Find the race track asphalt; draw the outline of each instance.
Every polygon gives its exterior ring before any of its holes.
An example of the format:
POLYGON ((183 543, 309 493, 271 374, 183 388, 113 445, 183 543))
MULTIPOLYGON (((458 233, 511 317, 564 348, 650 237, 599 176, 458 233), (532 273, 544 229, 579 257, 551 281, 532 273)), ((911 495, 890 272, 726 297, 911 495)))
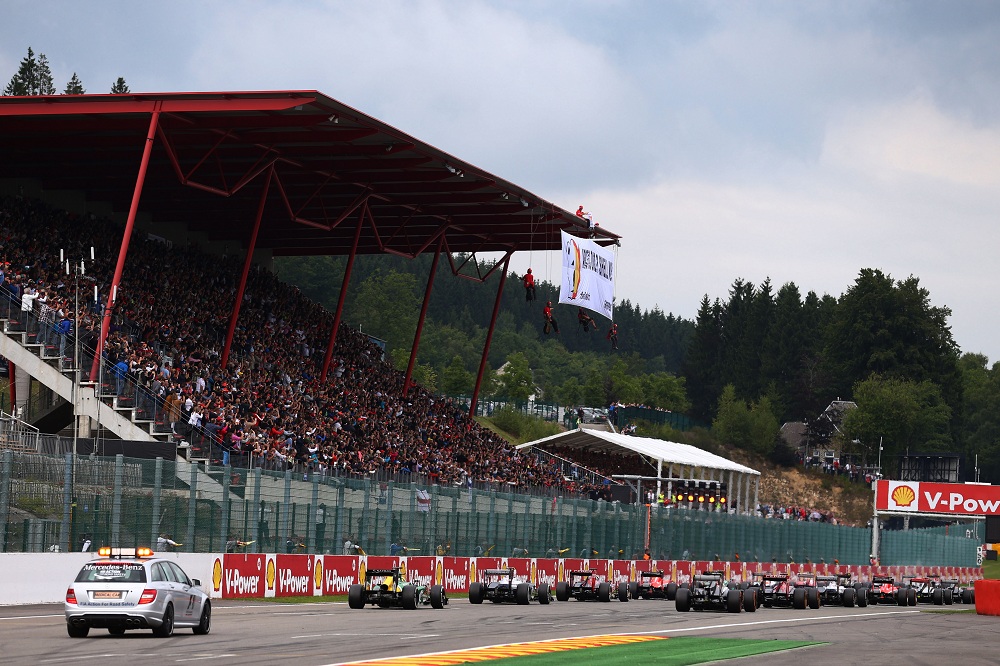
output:
POLYGON ((1000 663, 1000 618, 958 612, 966 607, 957 605, 942 613, 929 606, 910 608, 875 606, 864 609, 827 607, 816 610, 762 609, 754 613, 677 613, 671 602, 652 600, 607 603, 570 601, 527 606, 483 604, 476 607, 464 599, 455 599, 443 610, 349 609, 345 603, 291 604, 214 600, 213 628, 208 636, 195 636, 186 628, 168 639, 155 639, 148 630, 114 637, 103 630, 93 630, 87 639, 68 638, 61 605, 0 606, 0 661, 4 664, 50 664, 141 665, 179 663, 320 665, 546 639, 622 633, 650 633, 666 636, 706 636, 820 641, 829 644, 743 659, 733 663, 781 666, 865 664, 911 666, 968 666, 1000 663))

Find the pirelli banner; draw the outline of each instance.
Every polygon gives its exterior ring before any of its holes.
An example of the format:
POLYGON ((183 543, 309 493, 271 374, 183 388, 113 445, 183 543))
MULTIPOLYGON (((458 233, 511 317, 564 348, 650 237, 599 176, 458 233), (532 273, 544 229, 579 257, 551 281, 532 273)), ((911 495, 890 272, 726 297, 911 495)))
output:
POLYGON ((926 514, 941 514, 971 516, 989 516, 1000 515, 1000 486, 980 484, 962 484, 880 480, 876 482, 875 509, 880 512, 926 514))

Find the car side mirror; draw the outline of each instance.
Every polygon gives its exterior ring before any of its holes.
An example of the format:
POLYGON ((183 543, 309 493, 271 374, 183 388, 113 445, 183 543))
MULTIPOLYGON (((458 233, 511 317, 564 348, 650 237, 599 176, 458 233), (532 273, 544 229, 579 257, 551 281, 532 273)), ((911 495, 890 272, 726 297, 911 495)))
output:
POLYGON ((192 579, 192 585, 196 587, 200 587, 201 585, 201 581, 198 579, 192 579))

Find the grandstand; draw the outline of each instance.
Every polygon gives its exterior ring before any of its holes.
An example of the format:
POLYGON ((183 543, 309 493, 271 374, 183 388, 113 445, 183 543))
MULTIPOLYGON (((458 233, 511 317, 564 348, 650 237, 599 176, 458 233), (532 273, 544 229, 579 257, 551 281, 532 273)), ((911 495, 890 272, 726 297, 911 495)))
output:
MULTIPOLYGON (((584 232, 586 222, 529 192, 318 93, 288 91, 268 93, 137 94, 0 99, 0 132, 9 156, 0 167, 3 280, 0 352, 10 363, 12 395, 21 409, 36 390, 25 375, 61 398, 47 417, 84 439, 94 427, 124 441, 175 443, 179 457, 198 461, 237 456, 266 469, 303 469, 324 474, 417 474, 439 484, 502 483, 509 487, 560 486, 566 482, 557 472, 522 455, 472 421, 477 394, 470 409, 410 386, 410 377, 391 368, 368 338, 340 323, 343 297, 336 312, 327 312, 267 271, 272 256, 348 254, 381 252, 413 257, 429 251, 450 261, 454 274, 483 282, 496 272, 501 289, 511 253, 523 248, 558 249, 560 230, 584 232), (481 270, 478 254, 504 253, 490 270, 481 270), (56 330, 63 318, 70 322, 68 334, 56 330)), ((600 227, 596 242, 618 243, 618 236, 600 227)))

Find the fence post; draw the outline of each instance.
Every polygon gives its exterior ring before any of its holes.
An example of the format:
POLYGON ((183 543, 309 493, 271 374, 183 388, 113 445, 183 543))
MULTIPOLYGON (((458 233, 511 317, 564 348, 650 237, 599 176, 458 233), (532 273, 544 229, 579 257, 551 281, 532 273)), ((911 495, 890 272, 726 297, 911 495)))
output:
POLYGON ((312 474, 312 496, 307 515, 307 552, 313 553, 318 552, 316 545, 316 518, 319 508, 318 494, 319 482, 319 474, 312 474))
MULTIPOLYGON (((0 474, 0 552, 6 552, 9 510, 13 451, 4 449, 0 474)), ((64 519, 61 527, 60 542, 61 546, 68 541, 68 512, 64 506, 64 519)))
POLYGON ((194 463, 190 463, 190 492, 188 510, 187 541, 189 552, 197 552, 195 545, 195 532, 197 513, 197 484, 198 466, 194 463))
POLYGON ((385 553, 391 554, 390 548, 393 538, 392 530, 393 508, 393 499, 394 483, 388 480, 387 485, 386 510, 386 519, 387 527, 385 531, 385 553))
POLYGON ((290 527, 290 519, 292 469, 286 469, 284 480, 284 508, 278 544, 286 543, 291 536, 290 527))
POLYGON ((223 492, 221 512, 220 529, 219 533, 224 552, 229 541, 230 521, 230 505, 231 501, 230 490, 232 468, 225 466, 223 468, 223 492))
MULTIPOLYGON (((524 516, 523 537, 522 539, 523 543, 521 547, 527 549, 529 544, 529 523, 531 519, 530 511, 532 498, 531 495, 524 495, 525 501, 524 516)), ((545 551, 539 551, 540 554, 545 551)))
POLYGON ((111 510, 111 544, 117 547, 121 547, 120 538, 121 504, 122 498, 122 485, 124 462, 124 458, 122 454, 115 455, 113 491, 113 498, 111 510))
POLYGON ((161 518, 161 509, 162 479, 164 460, 162 457, 157 457, 155 461, 154 484, 152 498, 152 509, 150 538, 149 543, 151 547, 155 547, 159 533, 159 529, 161 518))
POLYGON ((343 546, 346 536, 345 531, 344 514, 346 494, 344 479, 339 479, 338 498, 335 523, 334 550, 339 550, 343 546))
MULTIPOLYGON (((262 471, 259 466, 254 468, 254 476, 253 505, 254 514, 251 523, 251 542, 259 544, 259 525, 261 517, 260 506, 261 483, 262 471)), ((260 544, 254 551, 260 552, 260 544)), ((246 501, 244 495, 244 502, 246 501)))
POLYGON ((497 523, 496 516, 496 489, 490 489, 490 499, 489 512, 487 515, 487 541, 492 541, 491 545, 496 546, 498 540, 496 538, 496 527, 497 523))
MULTIPOLYGON (((72 453, 66 453, 64 457, 65 462, 64 473, 63 500, 63 519, 60 531, 60 546, 64 551, 68 551, 72 550, 71 538, 72 500, 74 491, 73 484, 73 467, 75 461, 72 453)), ((9 450, 5 452, 5 464, 6 462, 6 456, 12 454, 9 450)), ((6 521, 4 521, 4 528, 6 531, 6 521)))

